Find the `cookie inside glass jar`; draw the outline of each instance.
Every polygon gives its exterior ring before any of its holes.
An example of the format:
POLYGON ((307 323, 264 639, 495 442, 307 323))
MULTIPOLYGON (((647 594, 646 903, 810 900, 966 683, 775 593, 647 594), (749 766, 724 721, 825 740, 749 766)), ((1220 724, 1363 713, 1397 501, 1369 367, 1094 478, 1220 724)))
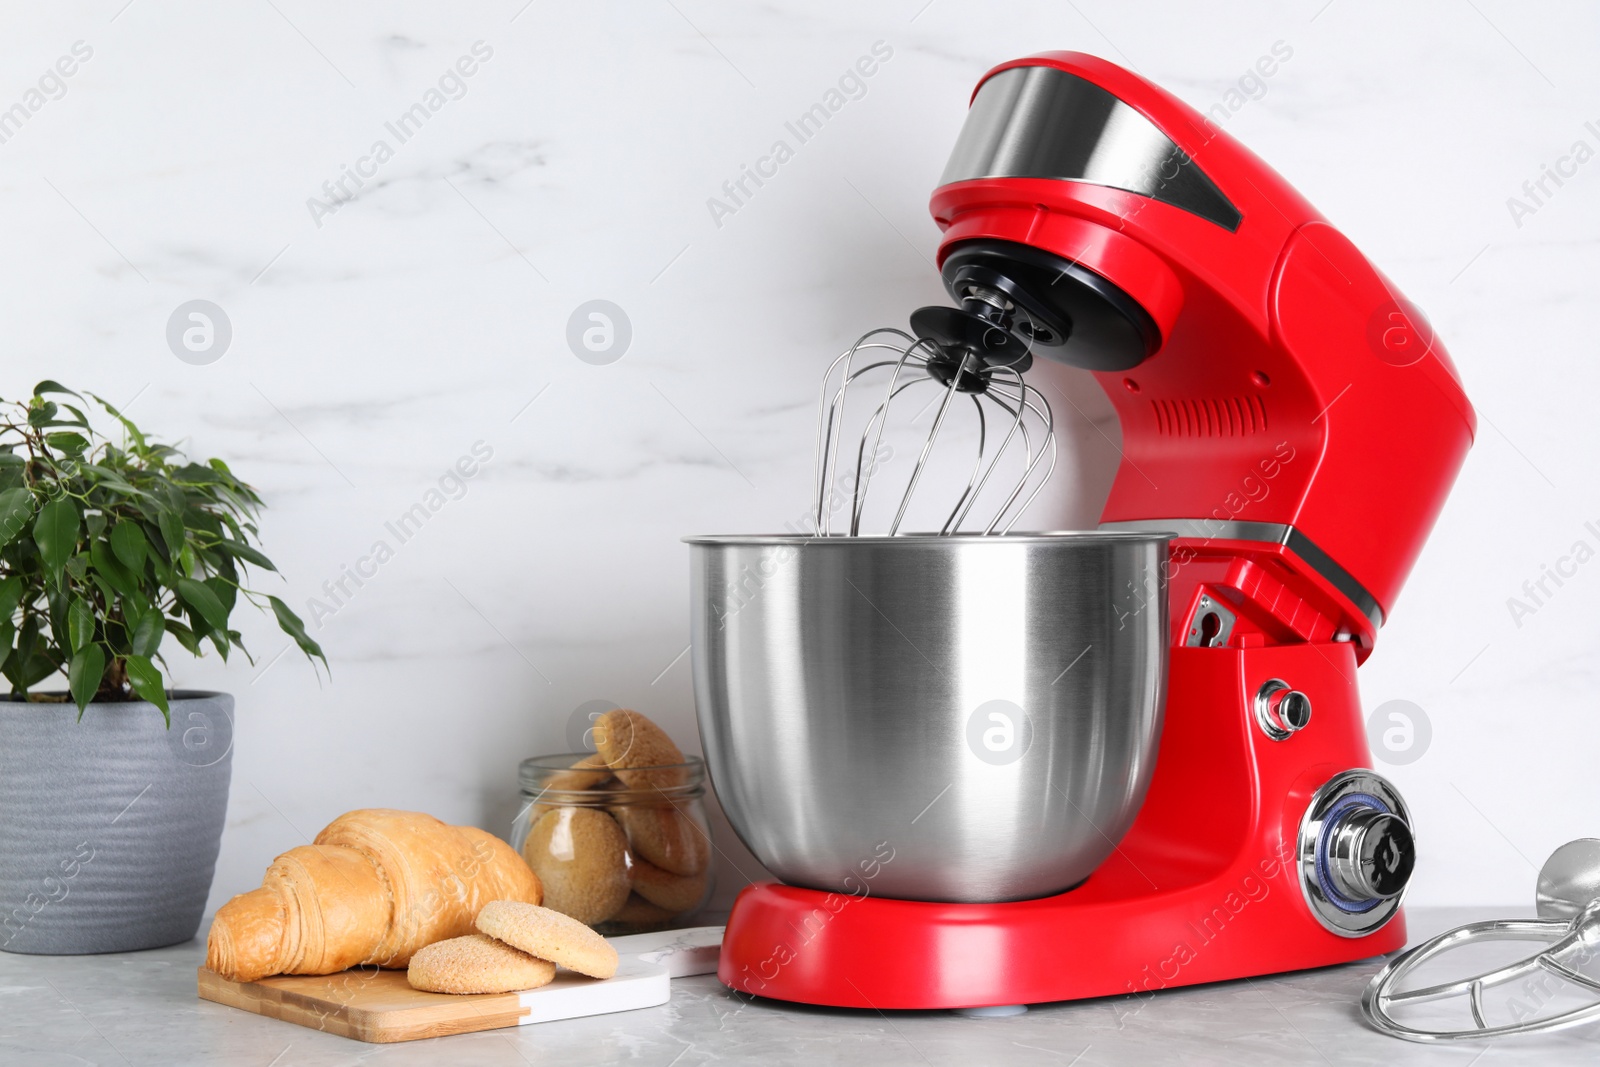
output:
POLYGON ((617 709, 596 718, 592 732, 598 751, 533 757, 521 762, 518 776, 524 804, 513 828, 512 842, 545 885, 545 905, 610 935, 689 926, 712 892, 712 845, 704 812, 705 771, 700 758, 685 755, 659 726, 636 711, 617 709))

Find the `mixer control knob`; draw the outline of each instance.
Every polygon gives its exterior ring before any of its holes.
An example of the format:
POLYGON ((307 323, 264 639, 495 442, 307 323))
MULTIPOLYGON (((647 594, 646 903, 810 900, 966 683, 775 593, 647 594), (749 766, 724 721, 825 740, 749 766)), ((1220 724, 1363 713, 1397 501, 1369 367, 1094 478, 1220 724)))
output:
POLYGON ((1335 826, 1328 842, 1328 873, 1335 889, 1348 900, 1390 899, 1400 895, 1409 880, 1415 861, 1415 846, 1409 826, 1404 819, 1390 812, 1373 809, 1358 809, 1348 814, 1335 826))
POLYGON ((1257 722, 1269 738, 1276 741, 1285 740, 1308 725, 1311 719, 1312 709, 1309 697, 1279 679, 1271 679, 1261 685, 1254 702, 1257 722))
POLYGON ((1331 932, 1344 937, 1362 937, 1377 931, 1398 914, 1403 893, 1415 866, 1416 847, 1407 806, 1392 784, 1368 769, 1353 769, 1336 774, 1314 792, 1301 821, 1297 844, 1299 879, 1304 897, 1318 923, 1331 932))

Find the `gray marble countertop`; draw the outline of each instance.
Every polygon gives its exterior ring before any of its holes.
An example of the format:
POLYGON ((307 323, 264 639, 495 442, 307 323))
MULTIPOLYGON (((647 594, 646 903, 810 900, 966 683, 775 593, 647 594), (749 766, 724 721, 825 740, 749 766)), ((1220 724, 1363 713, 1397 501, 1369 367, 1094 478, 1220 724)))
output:
MULTIPOLYGON (((1442 1047, 1407 1044, 1368 1031, 1357 1018, 1357 999, 1378 961, 1162 993, 1141 1005, 1125 998, 1037 1006, 1016 1017, 979 1019, 942 1012, 870 1012, 814 1009, 734 996, 709 975, 675 980, 671 1003, 654 1009, 392 1045, 368 1045, 199 1000, 195 993, 195 969, 203 957, 202 941, 159 950, 90 957, 35 957, 0 954, 0 1063, 44 1067, 95 1064, 327 1067, 368 1063, 481 1065, 634 1063, 678 1067, 709 1063, 930 1065, 938 1067, 1002 1062, 1019 1065, 1323 1063, 1340 1064, 1473 1064, 1595 1062, 1600 1028, 1553 1036, 1442 1047)), ((1432 909, 1412 912, 1411 924, 1417 938, 1491 912, 1432 909)))

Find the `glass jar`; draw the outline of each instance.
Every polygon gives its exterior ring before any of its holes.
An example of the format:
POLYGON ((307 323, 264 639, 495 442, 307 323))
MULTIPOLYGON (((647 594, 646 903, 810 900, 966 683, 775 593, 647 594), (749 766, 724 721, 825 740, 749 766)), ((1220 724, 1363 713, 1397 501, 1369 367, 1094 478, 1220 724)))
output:
POLYGON ((705 770, 702 759, 691 756, 682 764, 610 770, 595 753, 567 753, 527 758, 518 765, 522 806, 512 828, 511 842, 543 882, 545 906, 569 915, 608 935, 649 931, 690 925, 713 891, 712 846, 704 810, 705 770))

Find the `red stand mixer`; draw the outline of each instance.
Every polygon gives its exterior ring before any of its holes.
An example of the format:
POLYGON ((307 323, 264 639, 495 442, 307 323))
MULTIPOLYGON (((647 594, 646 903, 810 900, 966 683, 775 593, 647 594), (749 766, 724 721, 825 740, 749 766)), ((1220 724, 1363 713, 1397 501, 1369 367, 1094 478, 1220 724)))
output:
MULTIPOLYGON (((1172 533, 1166 572, 1167 696, 1153 773, 1132 825, 1082 883, 1049 896, 991 902, 909 899, 766 882, 743 890, 727 923, 718 977, 734 990, 787 1001, 875 1009, 973 1008, 1125 994, 1347 962, 1400 949, 1407 939, 1399 902, 1415 857, 1405 802, 1371 767, 1355 679, 1472 443, 1476 422, 1453 365, 1421 316, 1358 250, 1267 165, 1170 94, 1120 67, 1082 53, 1050 52, 1003 64, 985 75, 930 209, 943 232, 937 263, 958 308, 922 309, 911 321, 931 350, 967 352, 940 380, 996 366, 1021 371, 1035 354, 1094 372, 1122 422, 1122 458, 1099 529, 1172 533)), ((708 739, 719 794, 725 786, 708 739)))

